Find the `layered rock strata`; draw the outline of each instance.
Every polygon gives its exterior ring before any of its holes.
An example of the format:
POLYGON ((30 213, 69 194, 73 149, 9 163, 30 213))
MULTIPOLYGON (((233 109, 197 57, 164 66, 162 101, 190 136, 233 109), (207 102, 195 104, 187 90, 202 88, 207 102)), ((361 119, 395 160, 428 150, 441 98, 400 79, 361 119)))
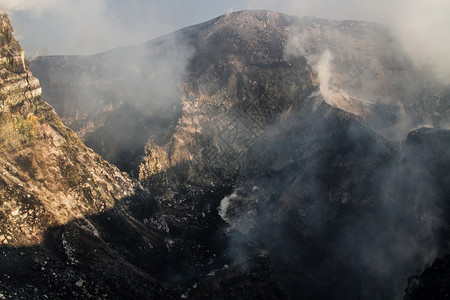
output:
POLYGON ((31 73, 24 58, 24 53, 12 34, 13 30, 7 15, 2 15, 1 19, 0 80, 0 203, 0 243, 4 245, 30 245, 42 242, 43 234, 49 227, 66 223, 73 219, 101 212, 112 207, 117 201, 134 193, 136 183, 116 168, 106 162, 84 145, 74 132, 65 126, 52 108, 41 97, 41 88, 38 81, 31 73))

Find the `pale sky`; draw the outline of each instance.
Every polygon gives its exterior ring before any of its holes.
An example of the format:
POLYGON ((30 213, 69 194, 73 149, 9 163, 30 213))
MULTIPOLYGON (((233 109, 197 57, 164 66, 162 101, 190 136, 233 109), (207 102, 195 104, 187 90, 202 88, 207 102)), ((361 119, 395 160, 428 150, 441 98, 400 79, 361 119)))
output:
POLYGON ((266 9, 297 16, 313 16, 339 20, 346 19, 373 21, 388 25, 400 38, 405 46, 420 63, 433 65, 450 76, 450 47, 450 0, 266 0, 130 0, 0 0, 0 6, 11 15, 16 37, 25 50, 28 57, 35 53, 51 55, 56 54, 92 54, 118 47, 141 43, 184 27, 206 21, 231 11, 246 9, 266 9))

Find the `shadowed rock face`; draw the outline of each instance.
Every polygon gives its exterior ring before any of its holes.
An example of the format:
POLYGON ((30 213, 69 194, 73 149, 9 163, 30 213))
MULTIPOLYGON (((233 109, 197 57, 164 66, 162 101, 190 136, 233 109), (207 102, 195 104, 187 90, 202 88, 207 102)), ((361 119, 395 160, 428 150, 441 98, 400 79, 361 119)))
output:
MULTIPOLYGON (((66 123, 103 157, 138 178, 145 190, 133 189, 115 206, 49 230, 41 246, 29 248, 3 248, 2 266, 10 277, 0 282, 9 295, 42 296, 41 288, 49 296, 137 297, 246 298, 286 298, 385 299, 401 297, 408 277, 448 251, 448 160, 448 134, 447 130, 423 129, 410 133, 406 142, 394 143, 387 139, 400 136, 419 124, 432 122, 437 128, 448 123, 448 93, 428 75, 414 70, 387 31, 376 24, 350 21, 338 22, 312 18, 296 18, 270 12, 253 11, 232 13, 143 44, 86 57, 40 57, 30 63, 43 84, 44 93, 66 123), (54 274, 61 274, 57 282, 64 290, 46 285, 54 274), (23 270, 29 285, 24 288, 19 283, 18 270, 23 270), (42 280, 32 279, 36 269, 42 280), (17 262, 18 269, 12 268, 11 261, 17 262)), ((81 174, 91 174, 88 162, 75 168, 81 174)), ((97 157, 97 164, 114 168, 97 157)), ((28 165, 19 158, 14 165, 28 165)), ((135 183, 119 172, 131 186, 135 183)))
MULTIPOLYGON (((447 244, 448 248, 449 234, 449 218, 448 213, 450 201, 450 192, 449 187, 450 179, 448 170, 450 166, 450 153, 449 149, 450 143, 450 132, 442 130, 438 131, 423 128, 412 132, 408 136, 407 145, 414 152, 410 159, 417 161, 425 161, 428 169, 433 173, 432 179, 436 187, 439 187, 434 191, 440 193, 443 201, 439 203, 439 209, 441 209, 441 220, 444 224, 443 229, 435 234, 438 235, 440 243, 447 244)), ((450 289, 449 282, 450 270, 448 250, 440 253, 440 256, 447 254, 441 258, 438 258, 423 271, 416 271, 418 275, 409 277, 404 299, 444 299, 448 298, 450 289)), ((444 249, 446 245, 442 245, 444 249)))
POLYGON ((448 255, 442 258, 439 258, 419 276, 410 277, 408 281, 408 286, 406 290, 405 300, 420 299, 445 299, 449 297, 450 293, 450 288, 449 284, 450 278, 450 258, 448 255))

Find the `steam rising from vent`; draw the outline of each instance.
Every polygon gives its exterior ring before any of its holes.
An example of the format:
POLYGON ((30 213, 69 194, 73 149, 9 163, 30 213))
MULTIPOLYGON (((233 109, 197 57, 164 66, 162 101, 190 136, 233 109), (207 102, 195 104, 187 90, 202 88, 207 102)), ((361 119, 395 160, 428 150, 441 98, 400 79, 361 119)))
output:
POLYGON ((292 62, 305 59, 315 72, 320 93, 328 104, 362 117, 374 129, 380 134, 389 139, 398 141, 404 139, 409 131, 425 124, 433 124, 433 127, 446 128, 447 120, 445 113, 445 105, 432 112, 428 111, 431 103, 435 102, 436 92, 441 95, 445 94, 445 86, 435 80, 429 71, 417 68, 408 56, 399 40, 391 31, 384 27, 376 24, 367 22, 347 21, 339 22, 310 17, 306 17, 290 26, 287 40, 285 44, 285 59, 292 62), (416 110, 419 105, 423 110, 416 110))
MULTIPOLYGON (((320 92, 326 102, 331 105, 354 113, 350 108, 350 111, 343 101, 348 101, 349 96, 347 95, 345 91, 338 89, 337 87, 331 86, 333 73, 332 68, 333 55, 329 50, 325 50, 319 57, 318 61, 315 67, 320 86, 319 87, 320 92)), ((362 99, 358 100, 361 101, 362 99)))
POLYGON ((334 58, 333 55, 329 49, 325 49, 320 54, 312 53, 311 51, 312 45, 311 36, 300 28, 295 27, 291 28, 285 48, 285 55, 287 60, 293 59, 304 56, 313 68, 317 74, 319 82, 319 89, 325 101, 329 104, 338 107, 336 100, 339 94, 343 94, 343 92, 339 93, 336 92, 337 88, 335 87, 331 88, 332 72, 332 63, 334 58))
POLYGON ((334 105, 330 90, 331 68, 332 54, 327 50, 322 53, 317 64, 317 72, 320 85, 320 91, 324 98, 326 102, 330 104, 330 105, 334 105))
POLYGON ((221 200, 220 205, 218 208, 218 213, 221 218, 225 221, 228 221, 229 219, 227 216, 228 208, 230 207, 231 203, 232 200, 238 197, 238 196, 234 191, 233 193, 223 198, 223 200, 221 200))

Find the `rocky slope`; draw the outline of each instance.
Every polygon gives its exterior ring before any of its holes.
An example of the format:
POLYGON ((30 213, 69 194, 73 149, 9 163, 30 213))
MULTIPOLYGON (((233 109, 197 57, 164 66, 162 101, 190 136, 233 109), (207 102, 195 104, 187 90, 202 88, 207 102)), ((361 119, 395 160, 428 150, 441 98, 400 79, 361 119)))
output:
MULTIPOLYGON (((311 18, 300 19, 270 12, 253 11, 232 13, 138 46, 118 49, 88 57, 43 57, 32 61, 32 67, 44 86, 44 93, 69 125, 103 156, 138 178, 146 190, 139 190, 106 211, 80 218, 47 231, 43 244, 29 248, 2 248, 1 265, 5 275, 0 281, 0 291, 27 297, 106 297, 261 298, 389 299, 401 297, 407 284, 407 278, 449 251, 448 188, 448 131, 441 129, 421 129, 411 132, 405 142, 390 142, 423 122, 443 128, 448 120, 448 92, 428 75, 415 70, 386 30, 372 23, 347 21, 337 22, 311 18)), ((77 167, 78 174, 92 173, 84 164, 77 167)), ((98 159, 97 164, 115 168, 98 159)), ((64 126, 66 135, 73 133, 64 126)), ((24 138, 21 133, 12 140, 24 138)))
POLYGON ((208 101, 213 112, 220 101, 229 103, 219 109, 227 110, 236 102, 235 98, 256 97, 263 92, 271 99, 283 98, 282 106, 318 87, 327 103, 360 116, 375 130, 387 138, 398 141, 405 137, 408 131, 423 125, 439 128, 447 128, 449 123, 449 90, 433 79, 431 75, 414 67, 389 31, 380 25, 366 22, 346 21, 339 22, 307 17, 301 19, 271 12, 236 12, 177 32, 141 45, 114 50, 87 57, 69 56, 38 57, 31 62, 31 67, 45 88, 44 95, 62 117, 65 123, 79 134, 85 142, 109 161, 136 176, 138 161, 131 158, 144 155, 143 150, 148 139, 161 146, 167 143, 185 106, 208 101))
POLYGON ((1 55, 1 84, 0 93, 2 101, 0 125, 1 131, 0 139, 1 149, 0 161, 1 207, 1 243, 9 245, 29 245, 37 243, 42 240, 42 235, 47 228, 90 214, 95 214, 112 207, 114 203, 134 194, 134 184, 129 177, 104 161, 91 150, 87 148, 75 134, 63 124, 52 108, 42 100, 39 82, 30 72, 24 60, 24 53, 12 35, 12 30, 8 17, 2 14, 1 55))
POLYGON ((86 297, 107 297, 108 293, 149 297, 161 296, 166 289, 153 275, 148 275, 122 257, 112 245, 117 236, 132 239, 132 233, 138 235, 143 244, 148 246, 155 237, 163 244, 162 234, 149 228, 144 236, 136 223, 145 226, 131 217, 131 212, 139 202, 141 216, 151 218, 159 211, 158 205, 140 186, 127 175, 105 161, 84 145, 74 132, 65 126, 55 112, 41 97, 41 89, 38 81, 30 72, 22 50, 12 34, 13 30, 8 15, 1 14, 0 19, 1 28, 0 132, 0 298, 12 299, 86 297), (121 289, 135 285, 144 286, 135 294, 121 289), (119 220, 111 226, 110 218, 119 220), (115 227, 122 222, 122 232, 115 227))

